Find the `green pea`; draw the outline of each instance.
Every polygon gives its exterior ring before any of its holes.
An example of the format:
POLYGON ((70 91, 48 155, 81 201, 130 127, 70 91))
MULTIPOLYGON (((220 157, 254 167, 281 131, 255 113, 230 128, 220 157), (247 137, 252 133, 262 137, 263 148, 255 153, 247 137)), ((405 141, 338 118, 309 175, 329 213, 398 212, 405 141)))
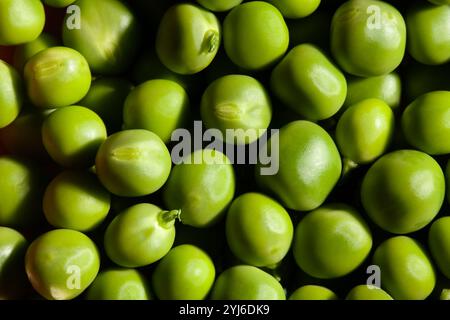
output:
POLYGON ((283 102, 303 117, 310 120, 322 120, 330 117, 337 113, 344 103, 347 91, 347 86, 345 77, 318 48, 309 44, 301 44, 292 49, 274 69, 271 78, 271 87, 274 93, 283 102))
POLYGON ((313 13, 319 6, 321 1, 319 0, 267 0, 271 3, 278 8, 285 18, 289 18, 294 19, 303 18, 313 13))
POLYGON ((108 133, 112 134, 121 130, 123 119, 122 115, 123 111, 123 106, 126 98, 132 89, 132 84, 127 80, 123 78, 105 77, 95 79, 92 83, 89 91, 85 97, 78 103, 90 109, 99 115, 102 119, 107 127, 108 133))
POLYGON ((422 300, 429 296, 433 290, 435 285, 436 279, 433 267, 427 255, 420 245, 414 240, 405 236, 398 236, 389 239, 380 244, 374 253, 373 262, 380 267, 382 280, 381 284, 394 299, 401 300, 422 300))
POLYGON ((14 52, 14 65, 16 69, 22 71, 27 61, 36 54, 42 51, 51 47, 54 47, 58 45, 58 41, 53 35, 46 33, 41 33, 38 38, 30 42, 28 42, 17 47, 14 52))
POLYGON ((450 91, 435 91, 423 95, 414 100, 405 110, 402 116, 402 126, 405 137, 409 144, 431 155, 450 154, 450 142, 447 138, 450 133, 450 129, 448 126, 448 121, 450 114, 450 91))
POLYGON ((132 269, 127 269, 116 268, 103 271, 99 273, 94 281, 87 291, 86 300, 150 300, 151 296, 147 282, 147 280, 141 275, 139 271, 132 269))
POLYGON ((237 6, 225 17, 223 28, 225 50, 229 58, 237 65, 245 69, 256 70, 265 68, 272 64, 282 57, 288 48, 289 42, 289 31, 281 13, 272 5, 268 3, 260 1, 250 1, 237 6))
POLYGON ((205 8, 212 11, 219 12, 227 11, 240 4, 243 0, 197 0, 197 2, 205 8))
POLYGON ((438 213, 442 205, 445 195, 445 182, 444 175, 439 165, 433 158, 426 154, 415 150, 399 150, 387 154, 376 161, 368 171, 363 180, 361 192, 362 203, 368 215, 379 226, 390 233, 405 234, 419 230, 428 224, 438 213))
POLYGON ((432 3, 439 5, 443 5, 445 4, 450 5, 450 0, 427 0, 430 1, 432 3))
POLYGON ((429 231, 429 235, 428 242, 431 253, 440 271, 448 278, 450 278, 450 217, 446 216, 439 219, 434 222, 431 227, 429 231))
POLYGON ((211 293, 211 300, 285 300, 286 298, 283 288, 277 280, 269 274, 253 266, 239 265, 227 269, 220 274, 216 280, 211 293))
POLYGON ((226 139, 228 143, 245 144, 254 142, 263 135, 270 123, 272 115, 272 111, 270 99, 267 92, 259 81, 249 76, 241 75, 226 75, 216 80, 210 84, 202 96, 201 105, 201 113, 202 119, 208 128, 215 128, 219 129, 224 137, 228 137, 227 129, 233 129, 233 140, 226 139))
POLYGON ((36 54, 26 63, 24 73, 27 87, 28 95, 32 103, 38 107, 45 108, 56 108, 70 105, 78 102, 86 95, 89 90, 91 81, 91 74, 86 59, 79 53, 72 49, 64 47, 53 47, 44 50, 36 54))
POLYGON ((342 168, 341 158, 336 146, 328 133, 317 124, 307 121, 300 120, 292 122, 281 128, 279 133, 272 137, 262 151, 275 157, 279 164, 279 170, 273 175, 261 175, 262 164, 258 164, 256 168, 256 178, 259 185, 277 196, 285 207, 295 210, 306 211, 312 210, 320 206, 325 200, 334 187, 340 177, 342 168), (274 138, 279 138, 279 143, 271 143, 274 138), (271 150, 271 145, 278 146, 278 150, 271 150))
POLYGON ((441 292, 440 296, 440 300, 450 300, 450 289, 443 289, 441 292))
POLYGON ((349 107, 342 115, 339 119, 336 129, 336 140, 340 151, 343 156, 357 163, 369 163, 385 153, 392 139, 395 124, 393 111, 386 103, 381 100, 375 99, 365 99, 349 107))
POLYGON ((350 0, 341 5, 334 15, 331 28, 331 49, 334 57, 343 70, 353 75, 365 77, 369 77, 378 76, 389 73, 398 67, 404 56, 406 44, 406 26, 403 18, 396 8, 385 2, 373 0, 350 0))
POLYGON ((220 23, 214 14, 198 6, 187 3, 182 3, 173 6, 167 10, 162 19, 159 26, 156 39, 156 51, 161 62, 169 69, 174 72, 181 74, 194 74, 199 72, 206 68, 213 60, 218 50, 221 40, 221 32, 220 23))
POLYGON ((42 179, 36 166, 26 161, 19 158, 7 156, 0 156, 0 225, 10 227, 23 227, 31 225, 35 222, 38 216, 41 205, 42 187, 42 179))
POLYGON ((106 230, 104 238, 104 246, 107 254, 110 259, 119 266, 132 268, 145 266, 157 261, 166 255, 172 247, 175 237, 175 229, 174 225, 175 219, 179 217, 179 210, 165 211, 154 205, 146 203, 142 203, 133 206, 125 210, 115 217, 106 230))
POLYGON ((423 64, 434 65, 442 64, 450 61, 450 8, 449 3, 438 6, 426 2, 422 2, 414 5, 408 12, 406 18, 406 22, 408 34, 408 50, 412 57, 423 64))
POLYGON ((49 6, 59 8, 66 7, 74 3, 77 0, 43 0, 44 3, 49 6))
POLYGON ((88 167, 93 165, 96 153, 100 146, 107 136, 105 125, 99 116, 92 111, 84 107, 78 106, 71 106, 58 109, 50 114, 45 120, 42 127, 42 135, 45 148, 54 161, 64 167, 88 167))
POLYGON ((207 227, 217 223, 224 214, 228 204, 232 201, 235 190, 235 180, 233 167, 226 155, 219 151, 208 149, 198 150, 186 156, 181 163, 176 165, 173 169, 169 178, 163 190, 163 197, 165 205, 170 209, 181 209, 181 221, 185 224, 197 227, 207 227))
POLYGON ((348 81, 348 90, 346 99, 343 106, 349 106, 366 99, 373 98, 382 100, 393 109, 397 108, 400 104, 401 92, 401 80, 397 73, 390 73, 384 75, 366 78, 356 77, 349 76, 348 81))
POLYGON ((338 300, 337 296, 334 292, 329 289, 325 287, 314 285, 306 285, 297 289, 290 295, 289 300, 338 300))
POLYGON ((1 226, 0 227, 0 299, 13 299, 22 298, 27 288, 27 280, 23 265, 26 250, 28 245, 26 240, 22 234, 13 229, 1 226))
POLYGON ((288 213, 279 203, 264 195, 256 193, 247 193, 240 196, 233 201, 228 211, 226 221, 226 234, 229 247, 236 256, 245 263, 259 267, 266 266, 274 266, 280 262, 286 255, 291 245, 293 234, 293 225, 288 213))
POLYGON ((374 286, 363 285, 360 285, 353 287, 347 295, 345 300, 393 300, 393 298, 386 292, 382 289, 374 286))
POLYGON ((126 99, 123 112, 124 126, 125 129, 145 129, 153 132, 159 136, 164 143, 170 142, 172 133, 176 129, 185 125, 189 110, 189 99, 187 93, 178 83, 168 80, 158 79, 160 80, 152 80, 145 82, 137 87, 130 93, 126 99))
POLYGON ((31 283, 35 290, 46 299, 53 300, 69 300, 74 298, 81 294, 94 280, 99 270, 100 262, 99 252, 92 240, 82 233, 73 230, 61 229, 46 232, 31 243, 26 253, 25 260, 26 272, 31 283))
POLYGON ((155 293, 158 298, 162 300, 200 300, 205 299, 213 285, 215 278, 215 268, 212 260, 205 252, 195 246, 186 244, 178 246, 170 250, 168 254, 159 262, 153 273, 152 282, 155 293))
POLYGON ((62 35, 64 45, 73 48, 81 53, 86 59, 93 72, 104 75, 118 74, 127 70, 137 52, 139 46, 140 32, 140 28, 136 18, 127 6, 120 1, 116 0, 77 0, 75 3, 79 8, 81 15, 79 28, 73 27, 70 20, 72 15, 67 15, 64 23, 62 35))
POLYGON ((64 171, 54 178, 47 188, 43 200, 43 210, 48 221, 53 227, 71 229, 81 231, 89 231, 95 228, 104 220, 110 209, 110 195, 103 187, 94 175, 88 172, 64 171))
POLYGON ((109 136, 105 142, 99 148, 96 158, 96 172, 103 185, 113 194, 126 197, 135 197, 144 196, 155 192, 163 186, 168 178, 171 170, 171 157, 167 148, 159 137, 155 134, 149 131, 140 129, 122 131, 109 136))
POLYGON ((346 205, 338 204, 327 205, 308 213, 304 219, 300 221, 295 231, 295 236, 293 244, 293 251, 296 261, 300 268, 308 274, 314 277, 324 279, 328 279, 340 277, 350 273, 358 267, 363 262, 370 252, 372 245, 372 238, 370 230, 365 222, 354 209, 346 205))
POLYGON ((44 7, 40 0, 3 0, 0 4, 0 45, 9 46, 17 45, 29 42, 35 40, 43 30, 45 22, 45 16, 44 7))
POLYGON ((24 97, 23 99, 23 94, 22 81, 19 75, 15 69, 2 60, 0 60, 0 129, 5 127, 12 123, 18 116, 22 108, 24 97))

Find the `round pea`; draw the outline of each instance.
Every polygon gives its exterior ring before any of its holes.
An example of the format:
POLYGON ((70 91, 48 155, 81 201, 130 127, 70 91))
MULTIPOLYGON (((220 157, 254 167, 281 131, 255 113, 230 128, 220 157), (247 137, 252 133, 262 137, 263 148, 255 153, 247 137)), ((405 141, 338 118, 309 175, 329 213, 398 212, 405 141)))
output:
POLYGON ((0 45, 9 46, 17 45, 29 42, 35 40, 43 30, 45 22, 45 16, 44 7, 40 0, 2 0, 0 3, 0 45))
POLYGON ((213 287, 211 294, 211 300, 285 300, 286 298, 283 288, 279 282, 269 274, 253 266, 242 265, 238 265, 225 270, 218 277, 213 287))
POLYGON ((215 278, 215 268, 212 260, 204 251, 192 245, 186 244, 175 247, 170 250, 168 254, 159 262, 153 273, 152 280, 154 291, 157 297, 162 300, 198 300, 205 299, 213 285, 215 278))
POLYGON ((48 222, 55 227, 70 229, 81 231, 89 231, 95 228, 104 220, 110 209, 110 196, 94 175, 88 172, 64 171, 54 178, 47 188, 44 195, 43 202, 43 209, 48 222))
POLYGON ((100 262, 99 252, 92 240, 82 233, 73 230, 61 229, 46 232, 31 243, 26 253, 25 260, 26 272, 31 283, 35 290, 46 299, 53 300, 69 300, 74 298, 81 294, 94 280, 99 270, 100 262))
POLYGON ((22 80, 16 70, 5 62, 0 59, 0 129, 5 127, 12 123, 18 116, 22 108, 24 98, 23 93, 22 80))
POLYGON ((249 76, 241 75, 226 75, 216 80, 210 84, 202 96, 201 105, 201 113, 202 119, 208 128, 218 128, 228 143, 244 144, 254 142, 264 134, 270 123, 272 115, 272 111, 270 99, 265 89, 259 81, 249 76), (233 130, 233 141, 229 141, 229 134, 226 130, 233 130))
POLYGON ((41 177, 38 168, 33 164, 19 158, 7 156, 0 156, 0 225, 10 227, 23 227, 31 225, 38 217, 41 205, 42 187, 41 177))
POLYGON ((266 266, 274 266, 284 258, 290 248, 293 236, 293 225, 288 213, 279 203, 264 195, 256 193, 247 193, 240 196, 233 201, 228 211, 226 219, 226 233, 228 244, 231 250, 239 259, 245 263, 259 267, 266 266))
POLYGON ((15 69, 22 71, 27 61, 36 54, 48 48, 57 46, 58 42, 56 38, 52 35, 47 33, 41 33, 38 38, 32 41, 19 46, 15 49, 13 58, 15 69))
POLYGON ((89 90, 91 82, 91 73, 86 59, 79 53, 72 49, 64 47, 51 47, 36 54, 25 64, 24 74, 28 95, 34 105, 43 108, 56 108, 70 105, 78 102, 86 95, 89 90))
POLYGON ((167 148, 159 137, 155 134, 149 131, 140 129, 122 131, 109 136, 99 149, 96 158, 96 172, 103 185, 113 194, 125 197, 135 197, 144 196, 155 192, 163 186, 168 178, 171 170, 171 157, 167 148))
POLYGON ((77 0, 43 0, 44 3, 49 6, 59 8, 66 7, 74 3, 77 0))
POLYGON ((165 211, 154 205, 146 203, 135 205, 125 210, 115 217, 106 230, 104 238, 104 246, 107 254, 110 259, 119 266, 132 268, 145 266, 155 262, 163 257, 168 253, 172 246, 175 238, 175 229, 174 225, 175 219, 179 217, 179 210, 165 211))
POLYGON ((369 0, 350 0, 341 5, 334 15, 332 20, 331 31, 331 50, 335 59, 344 71, 353 75, 365 77, 370 77, 383 75, 391 72, 399 66, 404 56, 406 44, 406 28, 404 20, 402 16, 395 7, 383 1, 369 0))
POLYGON ((384 75, 366 78, 356 77, 352 76, 348 77, 348 87, 347 96, 344 105, 346 107, 357 103, 366 99, 373 98, 382 100, 393 109, 397 108, 400 104, 401 92, 401 80, 397 73, 390 73, 384 75))
POLYGON ((351 106, 345 111, 339 119, 336 129, 336 140, 340 151, 343 156, 357 163, 366 163, 374 160, 386 152, 393 135, 395 123, 393 111, 386 103, 381 100, 375 99, 366 99, 351 106))
POLYGON ((428 242, 431 253, 433 258, 439 269, 446 277, 450 279, 450 217, 446 216, 439 219, 434 222, 431 227, 429 231, 429 235, 428 242))
POLYGON ((14 299, 21 298, 27 289, 27 280, 23 264, 24 259, 28 243, 21 233, 13 229, 1 226, 0 227, 0 299, 14 299))
POLYGON ((212 11, 219 12, 227 11, 240 4, 243 0, 197 0, 197 2, 205 8, 212 11))
POLYGON ((70 106, 58 109, 50 114, 45 120, 42 127, 42 135, 45 148, 54 161, 64 167, 88 167, 93 165, 96 153, 100 146, 107 136, 107 132, 104 124, 100 117, 92 111, 84 107, 78 106, 70 106))
POLYGON ((194 74, 199 72, 206 68, 212 61, 217 53, 221 40, 221 32, 220 23, 214 14, 198 6, 187 3, 177 4, 168 9, 162 18, 158 30, 156 40, 156 51, 161 62, 169 69, 174 72, 181 74, 194 74))
POLYGON ((443 289, 441 292, 440 296, 440 300, 450 300, 450 289, 443 289))
POLYGON ((172 132, 176 129, 185 125, 189 110, 189 99, 187 93, 178 83, 168 80, 159 79, 157 80, 151 80, 144 83, 135 88, 127 97, 124 105, 123 116, 125 129, 145 129, 153 132, 159 136, 164 143, 170 143, 172 132))
POLYGON ((290 209, 302 211, 312 210, 320 206, 328 196, 341 176, 342 164, 338 150, 332 139, 326 131, 318 125, 308 121, 301 120, 292 122, 281 128, 278 134, 274 134, 262 150, 263 154, 274 154, 274 161, 278 163, 278 169, 274 174, 264 175, 262 169, 269 169, 260 164, 256 165, 256 178, 259 185, 276 195, 284 206, 290 209), (278 150, 271 149, 278 146, 278 150))
POLYGON ((81 14, 79 28, 71 15, 66 15, 66 19, 64 23, 62 35, 64 45, 72 48, 80 52, 86 59, 93 72, 104 75, 118 74, 124 72, 131 64, 138 50, 140 35, 140 28, 136 18, 130 10, 123 2, 116 0, 79 0, 75 2, 81 14))
POLYGON ((405 137, 409 144, 431 155, 450 154, 450 142, 447 138, 450 134, 450 130, 448 123, 450 120, 450 91, 434 91, 420 96, 411 103, 405 110, 402 116, 402 126, 405 137))
POLYGON ((337 296, 334 292, 329 289, 325 287, 314 285, 306 285, 297 289, 290 295, 289 300, 338 300, 337 296))
POLYGON ((139 271, 132 269, 127 269, 116 268, 103 271, 99 273, 94 281, 87 291, 86 300, 150 300, 151 296, 147 280, 141 275, 139 271))
POLYGON ((344 76, 319 49, 312 45, 308 44, 302 44, 293 48, 274 69, 271 76, 271 87, 274 93, 283 102, 303 117, 310 120, 322 120, 333 116, 342 106, 346 98, 347 88, 346 80, 344 76))
POLYGON ((434 65, 444 64, 450 60, 450 5, 444 5, 437 6, 424 1, 417 3, 409 9, 406 17, 406 21, 408 36, 408 50, 412 57, 423 64, 434 65))
POLYGON ((112 134, 121 130, 123 119, 122 115, 123 111, 123 106, 126 98, 131 91, 133 86, 129 81, 123 78, 107 77, 102 77, 94 80, 91 85, 90 89, 86 96, 78 103, 88 108, 89 108, 100 116, 106 125, 108 133, 112 134))
POLYGON ((324 279, 328 279, 340 277, 350 273, 358 267, 363 262, 370 252, 372 245, 372 238, 371 233, 367 225, 364 221, 354 209, 346 205, 338 204, 334 204, 321 207, 307 214, 305 218, 301 220, 296 229, 293 245, 293 251, 295 259, 300 268, 308 274, 314 277, 324 279))
POLYGON ((435 273, 432 265, 427 255, 420 245, 414 239, 404 236, 397 236, 384 241, 375 251, 373 259, 373 264, 380 266, 383 287, 394 299, 401 300, 420 300, 424 299, 430 295, 434 288, 436 280, 435 273))
POLYGON ((289 42, 289 31, 282 15, 277 8, 267 2, 257 1, 251 1, 236 6, 226 17, 223 25, 224 45, 226 53, 233 63, 245 69, 256 70, 267 67, 275 62, 282 57, 288 48, 289 42))
POLYGON ((313 13, 319 6, 321 1, 319 0, 270 0, 268 1, 278 8, 285 18, 289 18, 294 19, 303 18, 313 13))
POLYGON ((174 167, 168 180, 163 190, 163 197, 165 205, 170 209, 181 209, 181 214, 180 218, 183 223, 189 225, 196 227, 207 227, 218 222, 225 212, 228 205, 233 199, 235 188, 235 180, 233 167, 226 155, 219 151, 208 149, 205 149, 196 151, 180 160, 182 161, 174 167))
POLYGON ((374 286, 363 285, 360 285, 353 287, 347 295, 345 300, 393 300, 393 298, 386 292, 382 289, 374 286))
POLYGON ((368 171, 363 180, 361 192, 362 203, 368 215, 379 226, 390 233, 405 234, 419 230, 428 224, 438 213, 442 205, 445 195, 445 182, 444 175, 439 165, 433 158, 426 154, 415 150, 399 150, 387 154, 376 161, 368 171))

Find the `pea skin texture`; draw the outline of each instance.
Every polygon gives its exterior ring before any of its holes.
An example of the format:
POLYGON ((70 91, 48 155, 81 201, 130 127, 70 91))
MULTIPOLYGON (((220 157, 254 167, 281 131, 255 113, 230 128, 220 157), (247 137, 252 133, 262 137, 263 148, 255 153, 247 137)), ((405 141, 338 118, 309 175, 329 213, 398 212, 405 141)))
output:
POLYGON ((104 244, 107 255, 113 262, 120 266, 132 268, 145 266, 155 262, 165 256, 172 246, 175 238, 175 231, 174 224, 180 213, 178 210, 166 211, 152 204, 145 203, 132 206, 117 215, 107 228, 104 237, 104 244))
MULTIPOLYGON (((277 156, 279 161, 279 171, 273 175, 261 175, 261 164, 256 166, 256 180, 261 187, 276 195, 283 205, 290 209, 302 211, 312 210, 320 206, 325 200, 337 182, 340 177, 342 168, 341 158, 334 142, 325 130, 316 124, 308 121, 301 120, 290 123, 281 128, 279 134, 279 151, 277 156)), ((268 149, 270 155, 271 141, 264 147, 268 149)))
POLYGON ((98 149, 107 136, 106 128, 100 117, 92 111, 84 107, 78 106, 71 106, 60 108, 50 114, 44 122, 42 128, 42 136, 44 145, 47 151, 54 161, 63 167, 72 168, 80 168, 92 166, 98 149))
POLYGON ((3 0, 0 4, 0 45, 5 46, 13 46, 29 42, 35 40, 43 30, 45 22, 45 16, 44 7, 40 0, 3 0))
POLYGON ((181 74, 195 74, 206 68, 212 61, 216 55, 221 41, 221 32, 220 23, 214 14, 198 6, 191 4, 185 3, 183 4, 177 4, 168 9, 161 20, 158 30, 156 40, 156 51, 160 60, 166 67, 174 72, 181 74))
POLYGON ((366 163, 374 160, 385 153, 391 141, 394 131, 394 115, 392 109, 385 103, 381 100, 375 99, 367 99, 349 107, 342 115, 339 119, 336 129, 336 140, 340 151, 343 156, 357 163, 366 163))
POLYGON ((147 284, 147 280, 141 275, 139 271, 133 269, 118 268, 110 269, 100 272, 92 284, 87 291, 86 300, 150 300, 151 296, 149 288, 147 284))
POLYGON ((135 129, 133 130, 126 130, 113 134, 107 138, 98 150, 95 163, 96 165, 96 172, 103 185, 113 194, 125 197, 136 197, 148 195, 160 189, 164 184, 169 176, 171 168, 171 158, 169 152, 161 139, 155 134, 149 131, 141 129, 135 129))
POLYGON ((218 276, 214 285, 210 296, 212 300, 285 300, 286 298, 283 288, 277 280, 269 274, 255 267, 246 265, 238 265, 225 270, 218 276))
POLYGON ((313 120, 322 120, 330 117, 337 113, 344 103, 347 91, 347 84, 344 76, 328 59, 317 47, 309 44, 302 44, 293 48, 274 69, 271 76, 271 87, 273 91, 280 99, 284 103, 306 119, 313 120))
POLYGON ((98 250, 92 240, 82 233, 73 230, 61 229, 57 229, 45 233, 32 242, 27 250, 25 258, 25 267, 28 278, 36 291, 48 300, 69 300, 74 298, 81 294, 94 280, 99 270, 100 264, 100 259, 98 250))
POLYGON ((433 258, 436 264, 439 269, 446 277, 450 279, 450 217, 446 216, 438 219, 433 223, 429 231, 428 244, 433 258))
POLYGON ((349 293, 347 294, 346 299, 347 300, 393 300, 393 298, 386 292, 382 289, 374 286, 362 285, 358 285, 351 289, 349 293))
POLYGON ((344 71, 353 75, 364 77, 378 76, 392 72, 401 62, 404 56, 406 44, 406 26, 402 16, 393 6, 385 2, 373 0, 350 0, 341 5, 335 13, 333 17, 331 28, 331 50, 335 59, 344 71))
POLYGON ((361 190, 361 197, 362 203, 369 217, 381 228, 389 232, 399 234, 405 234, 419 230, 426 226, 438 213, 442 205, 445 195, 445 181, 443 172, 439 165, 433 158, 426 154, 415 150, 397 150, 383 156, 374 163, 364 177, 361 190))
POLYGON ((395 300, 422 300, 429 296, 434 289, 436 278, 432 264, 423 248, 414 239, 404 236, 397 236, 384 241, 375 251, 372 262, 380 267, 382 280, 382 286, 395 300))
POLYGON ((223 28, 225 51, 234 64, 242 68, 250 70, 257 70, 265 68, 271 65, 284 55, 289 45, 289 31, 283 17, 276 7, 268 3, 260 1, 250 1, 237 6, 225 17, 223 28))
POLYGON ((71 229, 81 231, 89 231, 95 228, 104 220, 110 209, 110 195, 93 174, 86 172, 70 171, 66 171, 56 176, 47 187, 43 200, 43 209, 48 222, 55 227, 71 229))
POLYGON ((228 205, 232 201, 235 190, 235 179, 233 167, 226 155, 219 151, 208 149, 198 150, 193 153, 186 156, 182 162, 174 167, 166 184, 163 190, 163 200, 168 209, 181 209, 181 213, 180 220, 185 224, 196 227, 207 227, 216 224, 223 216, 228 205))
POLYGON ((450 133, 450 129, 448 125, 450 118, 450 91, 434 91, 420 96, 409 105, 405 110, 402 116, 402 127, 406 140, 413 146, 431 155, 440 155, 450 153, 450 142, 447 138, 450 133))
POLYGON ((271 3, 278 8, 285 18, 290 18, 294 19, 303 18, 313 13, 319 6, 321 1, 319 0, 271 0, 267 1, 271 3))
POLYGON ((91 81, 91 75, 88 63, 84 57, 79 53, 72 49, 64 47, 53 47, 44 50, 35 55, 26 63, 24 71, 24 76, 26 83, 28 95, 32 103, 36 106, 42 108, 55 108, 72 105, 81 100, 87 93, 90 87, 91 81))
POLYGON ((239 259, 245 263, 259 267, 266 266, 270 267, 274 266, 284 258, 290 248, 293 236, 293 225, 288 213, 279 203, 264 195, 256 193, 247 193, 240 196, 233 201, 228 211, 226 219, 226 233, 228 244, 231 250, 239 259))
POLYGON ((227 11, 240 4, 243 0, 197 0, 197 2, 205 8, 212 11, 219 12, 227 11))
POLYGON ((293 246, 293 251, 295 259, 300 268, 310 275, 317 278, 324 279, 329 279, 343 276, 355 270, 364 260, 368 255, 372 246, 372 238, 370 230, 364 221, 353 208, 346 205, 338 204, 327 205, 308 213, 304 219, 300 221, 295 231, 293 246))
POLYGON ((263 134, 270 124, 272 113, 271 101, 265 89, 260 82, 250 76, 240 75, 227 75, 216 80, 210 84, 202 96, 201 105, 201 113, 202 119, 208 128, 216 128, 220 130, 227 143, 246 144, 254 142, 263 134), (233 140, 227 138, 227 129, 242 129, 242 132, 235 132, 233 140))
POLYGON ((5 127, 12 123, 18 116, 22 108, 23 102, 23 87, 22 80, 16 70, 5 62, 0 59, 0 129, 5 127))
POLYGON ((338 300, 337 296, 334 292, 327 288, 321 286, 313 285, 306 285, 301 287, 296 290, 290 295, 289 300, 338 300))
POLYGON ((155 294, 160 300, 200 300, 205 299, 213 285, 215 277, 215 268, 212 260, 204 251, 192 245, 185 244, 172 248, 169 252, 158 264, 152 275, 152 282, 155 294))
POLYGON ((164 143, 170 143, 172 132, 176 129, 185 125, 189 112, 189 99, 185 90, 178 83, 168 80, 159 79, 148 81, 138 86, 130 93, 125 102, 123 114, 125 129, 145 129, 151 131, 159 136, 164 143))

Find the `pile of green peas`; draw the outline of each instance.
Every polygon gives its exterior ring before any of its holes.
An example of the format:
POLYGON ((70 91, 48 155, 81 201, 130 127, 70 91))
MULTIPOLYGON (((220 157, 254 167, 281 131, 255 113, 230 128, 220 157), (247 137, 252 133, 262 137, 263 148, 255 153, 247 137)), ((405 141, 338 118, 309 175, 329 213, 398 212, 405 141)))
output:
POLYGON ((450 0, 331 0, 269 0, 265 1, 213 0, 182 1, 172 0, 1 0, 0 5, 0 299, 185 300, 213 299, 252 300, 395 300, 450 299, 450 25, 450 0), (278 170, 272 175, 260 174, 266 163, 236 164, 222 151, 201 147, 184 155, 184 162, 172 163, 173 133, 180 128, 191 130, 196 119, 209 129, 242 131, 230 144, 247 148, 263 139, 264 131, 278 129, 262 147, 278 160, 278 170), (247 137, 244 130, 259 130, 260 134, 247 137))

